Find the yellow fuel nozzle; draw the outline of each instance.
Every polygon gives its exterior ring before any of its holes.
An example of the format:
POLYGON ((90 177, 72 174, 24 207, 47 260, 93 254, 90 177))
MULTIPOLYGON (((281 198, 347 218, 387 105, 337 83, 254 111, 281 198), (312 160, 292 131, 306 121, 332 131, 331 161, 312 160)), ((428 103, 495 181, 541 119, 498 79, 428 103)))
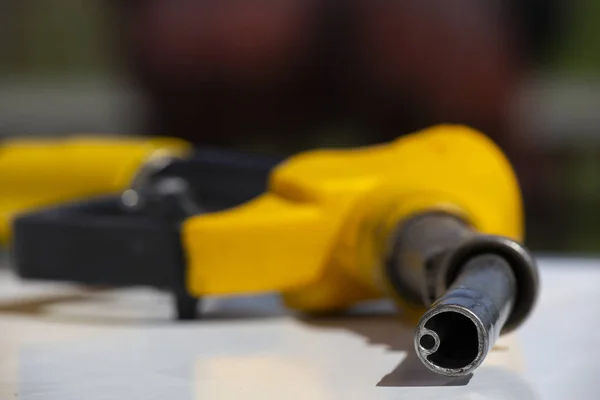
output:
POLYGON ((391 237, 402 221, 421 213, 443 211, 462 218, 482 233, 500 235, 519 241, 522 237, 522 208, 519 187, 509 163, 495 144, 482 134, 463 126, 441 125, 397 140, 388 144, 350 150, 317 150, 298 155, 277 167, 272 174, 268 192, 251 202, 227 211, 197 216, 187 220, 183 228, 183 240, 188 263, 188 290, 195 296, 273 291, 282 292, 288 305, 301 310, 312 311, 343 309, 361 301, 385 296, 389 288, 383 269, 391 237))
POLYGON ((56 139, 8 139, 0 142, 0 244, 5 243, 10 237, 10 224, 15 214, 32 209, 95 196, 117 193, 129 186, 143 166, 163 157, 179 157, 185 155, 192 147, 180 140, 165 138, 155 139, 120 137, 94 136, 85 135, 56 139))
MULTIPOLYGON (((156 215, 160 227, 146 236, 148 225, 131 223, 124 232, 121 225, 110 226, 98 215, 92 228, 68 230, 68 235, 51 213, 58 243, 82 243, 82 248, 103 253, 102 259, 110 259, 117 268, 101 274, 80 269, 80 259, 62 250, 70 246, 45 244, 43 256, 38 252, 27 251, 39 245, 29 238, 43 238, 47 231, 36 232, 35 216, 19 218, 15 224, 15 244, 21 276, 78 279, 86 284, 101 279, 130 284, 134 281, 132 272, 146 274, 135 281, 162 287, 169 284, 174 289, 180 319, 196 315, 196 298, 204 296, 280 292, 287 306, 305 312, 341 311, 363 301, 389 297, 419 319, 414 339, 415 351, 427 368, 449 376, 465 376, 478 368, 499 335, 519 327, 533 309, 539 288, 535 261, 519 242, 523 239, 523 211, 518 182, 504 154, 483 134, 462 126, 440 125, 382 145, 349 150, 317 150, 298 155, 274 167, 267 191, 256 197, 263 187, 234 203, 243 205, 212 213, 206 208, 189 207, 178 176, 153 180, 152 159, 187 151, 187 146, 176 141, 158 144, 146 141, 125 142, 79 140, 26 145, 13 142, 0 149, 0 169, 10 173, 0 175, 0 212, 122 190, 128 186, 175 206, 177 217, 166 224, 156 215), (141 242, 145 251, 130 251, 128 236, 135 231, 135 249, 141 242), (108 246, 96 245, 100 237, 108 237, 108 246), (46 270, 49 257, 57 270, 46 270), (205 212, 182 221, 189 213, 205 212), (104 256, 106 250, 113 250, 112 259, 104 256)), ((238 191, 243 191, 248 176, 238 179, 238 191)), ((208 183, 204 177, 193 181, 194 187, 208 183)), ((62 216, 71 222, 80 211, 62 216)), ((228 178, 215 178, 220 185, 234 176, 225 174, 228 178)))
POLYGON ((414 317, 420 317, 414 339, 415 352, 427 368, 447 376, 466 376, 480 365, 500 333, 508 332, 521 325, 534 306, 538 291, 538 275, 534 260, 520 244, 523 233, 522 203, 517 179, 502 152, 484 135, 463 126, 444 125, 431 128, 388 144, 353 150, 307 152, 291 159, 273 171, 268 192, 247 204, 227 211, 193 217, 184 223, 183 237, 187 263, 187 286, 191 296, 215 295, 272 291, 281 292, 287 306, 306 312, 336 311, 348 308, 362 301, 390 296, 414 317))

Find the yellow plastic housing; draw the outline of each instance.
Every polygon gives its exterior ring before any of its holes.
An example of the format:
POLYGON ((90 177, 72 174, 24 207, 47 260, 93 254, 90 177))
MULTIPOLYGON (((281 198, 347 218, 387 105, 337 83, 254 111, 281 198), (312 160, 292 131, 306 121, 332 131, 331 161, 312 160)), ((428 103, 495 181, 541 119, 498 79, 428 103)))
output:
POLYGON ((305 311, 326 311, 343 309, 365 300, 378 298, 386 295, 386 283, 381 271, 392 230, 407 217, 429 210, 446 210, 466 218, 475 228, 484 233, 502 235, 521 241, 523 233, 522 202, 517 180, 503 153, 485 135, 463 126, 441 125, 404 137, 388 144, 351 150, 317 150, 298 155, 279 166, 272 174, 269 191, 260 197, 244 205, 226 211, 196 216, 186 221, 183 228, 183 238, 188 264, 188 290, 194 296, 265 292, 282 292, 287 305, 305 311))
POLYGON ((122 137, 77 136, 59 139, 11 139, 0 142, 0 244, 9 241, 11 220, 18 213, 40 207, 101 195, 116 193, 126 188, 131 182, 140 167, 154 158, 169 155, 184 156, 191 148, 186 142, 168 138, 151 139, 122 137))

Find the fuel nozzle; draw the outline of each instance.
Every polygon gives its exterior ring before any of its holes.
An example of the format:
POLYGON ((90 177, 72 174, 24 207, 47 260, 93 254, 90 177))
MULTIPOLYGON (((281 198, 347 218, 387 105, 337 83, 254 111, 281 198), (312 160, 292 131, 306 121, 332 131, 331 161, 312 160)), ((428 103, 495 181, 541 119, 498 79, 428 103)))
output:
POLYGON ((467 223, 456 217, 446 214, 423 214, 402 224, 395 239, 388 265, 388 277, 398 295, 414 304, 424 305, 429 308, 418 323, 414 338, 414 344, 417 355, 427 368, 437 373, 449 376, 465 376, 474 371, 483 361, 499 336, 513 330, 522 324, 534 306, 539 286, 537 268, 534 260, 525 248, 515 241, 505 237, 480 234, 467 223))

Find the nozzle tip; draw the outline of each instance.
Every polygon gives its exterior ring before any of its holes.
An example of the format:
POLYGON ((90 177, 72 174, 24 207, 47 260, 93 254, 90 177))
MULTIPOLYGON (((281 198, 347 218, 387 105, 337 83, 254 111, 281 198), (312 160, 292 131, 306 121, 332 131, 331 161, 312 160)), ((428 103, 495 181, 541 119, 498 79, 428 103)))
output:
POLYGON ((465 307, 454 305, 443 305, 432 309, 423 316, 417 328, 414 342, 416 353, 425 366, 434 372, 453 377, 465 376, 471 373, 480 365, 487 355, 488 341, 485 328, 477 316, 465 307))

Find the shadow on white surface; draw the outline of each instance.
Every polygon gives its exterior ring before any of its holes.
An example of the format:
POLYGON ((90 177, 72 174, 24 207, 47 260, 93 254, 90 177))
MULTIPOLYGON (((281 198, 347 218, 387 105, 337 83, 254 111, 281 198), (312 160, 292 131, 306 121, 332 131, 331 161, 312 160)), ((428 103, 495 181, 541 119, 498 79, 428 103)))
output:
POLYGON ((531 383, 517 370, 516 366, 507 361, 505 352, 519 352, 513 345, 500 345, 493 349, 488 361, 501 359, 505 362, 486 362, 474 373, 462 378, 452 378, 439 375, 428 370, 420 361, 414 352, 413 341, 413 329, 411 325, 403 322, 398 316, 381 313, 380 315, 372 316, 367 315, 305 319, 301 322, 321 330, 335 330, 346 331, 365 339, 369 347, 384 346, 387 352, 406 355, 392 371, 385 375, 377 382, 372 382, 378 389, 395 390, 398 396, 408 395, 423 399, 459 399, 470 398, 499 400, 504 399, 537 400, 541 398, 531 383), (437 390, 453 390, 441 392, 437 390))
POLYGON ((83 301, 88 300, 93 293, 72 293, 58 294, 42 295, 25 299, 20 299, 4 301, 0 302, 0 313, 30 315, 40 315, 45 313, 44 309, 47 307, 64 303, 83 301))
POLYGON ((376 385, 380 387, 412 387, 461 386, 467 385, 471 379, 472 374, 462 378, 452 378, 436 374, 426 368, 414 353, 413 338, 413 328, 398 317, 382 311, 381 315, 371 316, 365 316, 361 315, 319 318, 307 318, 302 321, 311 326, 323 329, 345 330, 358 335, 365 339, 369 345, 378 346, 383 346, 389 351, 408 354, 395 369, 383 377, 376 385))
POLYGON ((146 289, 107 289, 79 288, 66 291, 43 293, 21 293, 17 295, 0 297, 0 314, 10 314, 48 320, 56 323, 97 326, 121 326, 125 327, 146 326, 155 326, 195 324, 199 321, 213 322, 230 320, 265 319, 277 318, 290 314, 280 302, 279 297, 270 295, 253 297, 207 298, 199 302, 198 319, 190 321, 175 321, 175 305, 170 293, 146 289))
POLYGON ((427 369, 412 350, 407 349, 408 354, 406 358, 400 363, 396 369, 384 377, 377 385, 380 387, 424 387, 447 386, 464 386, 468 384, 473 376, 473 373, 464 377, 456 378, 448 377, 437 374, 427 369))

